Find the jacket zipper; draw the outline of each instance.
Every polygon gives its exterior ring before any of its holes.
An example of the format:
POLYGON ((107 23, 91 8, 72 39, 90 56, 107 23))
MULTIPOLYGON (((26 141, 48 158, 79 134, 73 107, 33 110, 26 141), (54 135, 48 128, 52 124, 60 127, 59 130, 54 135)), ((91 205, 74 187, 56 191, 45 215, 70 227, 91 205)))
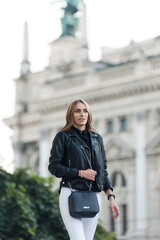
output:
MULTIPOLYGON (((91 149, 87 146, 82 146, 88 148, 89 149, 90 157, 90 163, 92 163, 91 160, 91 149)), ((103 184, 100 184, 101 188, 100 186, 102 192, 103 188, 103 184)), ((98 187, 97 179, 96 177, 96 182, 98 187)), ((92 164, 90 165, 92 166, 92 164)), ((92 168, 92 169, 93 169, 94 168, 92 168)))
POLYGON ((91 157, 91 149, 87 146, 83 146, 84 148, 88 148, 89 150, 90 155, 89 153, 90 157, 89 159, 90 159, 91 168, 92 166, 91 162, 92 164, 91 157))
POLYGON ((71 166, 71 160, 69 160, 69 169, 71 166))
MULTIPOLYGON (((89 157, 90 162, 90 166, 92 170, 93 169, 91 163, 91 149, 87 146, 83 146, 75 140, 74 140, 82 149, 83 152, 86 158, 86 153, 84 151, 84 147, 88 148, 90 153, 90 159, 89 157)), ((101 191, 103 189, 103 185, 101 183, 101 191)), ((97 179, 96 177, 96 182, 98 187, 97 179)), ((92 186, 92 180, 91 182, 91 188, 92 186)))

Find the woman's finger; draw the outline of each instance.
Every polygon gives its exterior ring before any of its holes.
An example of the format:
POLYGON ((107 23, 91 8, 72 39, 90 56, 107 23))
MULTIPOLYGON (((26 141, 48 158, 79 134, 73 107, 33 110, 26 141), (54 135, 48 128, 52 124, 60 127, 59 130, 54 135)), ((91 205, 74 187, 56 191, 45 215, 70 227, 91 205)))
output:
POLYGON ((117 219, 119 217, 120 213, 119 209, 116 204, 114 207, 114 213, 111 215, 115 218, 113 219, 117 219))
POLYGON ((116 206, 115 207, 115 211, 116 213, 115 218, 118 218, 120 214, 119 208, 116 206))

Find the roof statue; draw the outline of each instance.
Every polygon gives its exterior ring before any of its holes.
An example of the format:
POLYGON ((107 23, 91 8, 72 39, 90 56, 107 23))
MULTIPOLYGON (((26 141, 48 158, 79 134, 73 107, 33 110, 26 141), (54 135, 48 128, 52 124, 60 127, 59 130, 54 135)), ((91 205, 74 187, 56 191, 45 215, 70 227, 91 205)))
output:
POLYGON ((75 37, 75 35, 77 28, 78 23, 78 19, 75 15, 79 10, 78 8, 80 3, 84 1, 82 0, 65 0, 66 2, 66 6, 67 7, 63 8, 64 12, 64 16, 61 18, 62 28, 62 32, 61 37, 66 36, 71 36, 75 37))

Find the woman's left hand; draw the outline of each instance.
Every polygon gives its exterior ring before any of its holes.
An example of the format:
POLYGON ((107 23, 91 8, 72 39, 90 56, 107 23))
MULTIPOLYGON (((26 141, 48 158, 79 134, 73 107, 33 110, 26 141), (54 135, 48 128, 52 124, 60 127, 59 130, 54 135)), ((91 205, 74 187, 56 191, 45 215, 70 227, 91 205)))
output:
POLYGON ((110 203, 111 213, 113 218, 116 219, 119 217, 120 213, 120 211, 118 205, 117 205, 115 200, 112 196, 110 199, 110 203))

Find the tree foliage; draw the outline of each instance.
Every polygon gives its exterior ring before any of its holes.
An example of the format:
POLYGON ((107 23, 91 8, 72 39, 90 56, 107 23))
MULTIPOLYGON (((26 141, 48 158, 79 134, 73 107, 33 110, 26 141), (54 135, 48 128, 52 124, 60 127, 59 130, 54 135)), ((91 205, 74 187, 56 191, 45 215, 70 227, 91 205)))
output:
MULTIPOLYGON (((37 175, 31 171, 28 167, 27 169, 19 169, 13 174, 8 173, 0 168, 0 240, 69 240, 69 238, 60 215, 58 204, 58 192, 52 192, 53 182, 53 177, 43 178, 37 175)), ((115 235, 112 233, 108 233, 99 225, 98 225, 94 240, 115 240, 115 235)))

